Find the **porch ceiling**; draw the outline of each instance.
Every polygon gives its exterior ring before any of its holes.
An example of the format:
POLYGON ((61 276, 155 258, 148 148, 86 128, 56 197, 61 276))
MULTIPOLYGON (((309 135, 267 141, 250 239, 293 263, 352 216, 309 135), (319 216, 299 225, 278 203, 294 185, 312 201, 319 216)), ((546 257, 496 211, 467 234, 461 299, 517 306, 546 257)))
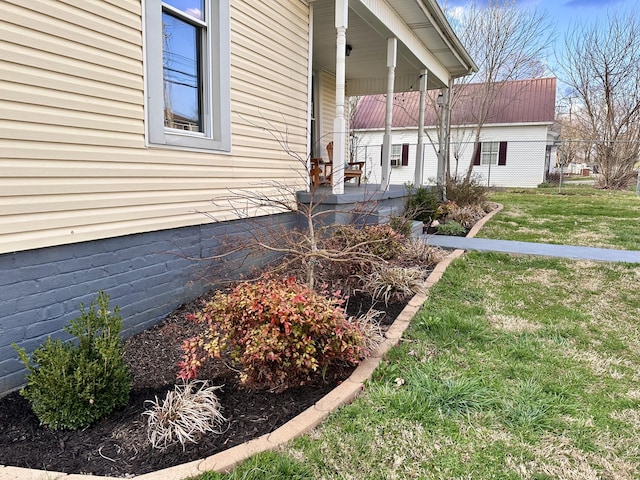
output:
MULTIPOLYGON (((398 49, 395 86, 395 91, 405 91, 418 88, 418 76, 421 69, 428 69, 428 89, 445 87, 449 76, 457 77, 468 73, 476 67, 443 17, 439 7, 430 0, 349 0, 349 22, 347 32, 347 44, 353 47, 350 56, 346 57, 347 95, 359 95, 385 93, 387 81, 386 54, 388 37, 398 37, 398 49)), ((335 0, 314 0, 313 5, 314 34, 313 45, 313 67, 335 73, 336 55, 335 0)))

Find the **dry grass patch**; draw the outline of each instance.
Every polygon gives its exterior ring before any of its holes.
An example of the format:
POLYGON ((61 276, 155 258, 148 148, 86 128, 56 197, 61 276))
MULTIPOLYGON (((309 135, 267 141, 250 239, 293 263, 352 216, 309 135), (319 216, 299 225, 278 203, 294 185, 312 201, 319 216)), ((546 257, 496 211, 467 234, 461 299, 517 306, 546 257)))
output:
POLYGON ((535 279, 536 286, 548 288, 549 287, 554 287, 559 285, 563 285, 563 280, 560 276, 557 270, 549 269, 527 269, 522 277, 519 278, 522 280, 528 280, 535 279))
POLYGON ((636 409, 625 409, 625 410, 614 412, 609 416, 614 419, 623 422, 631 426, 636 429, 640 429, 640 410, 636 409))
POLYGON ((501 212, 498 214, 501 216, 515 218, 519 218, 525 216, 530 216, 530 214, 526 213, 522 210, 518 208, 512 207, 508 207, 510 208, 506 208, 501 212))
POLYGON ((491 325, 506 332, 521 333, 532 333, 540 329, 542 327, 523 318, 509 315, 493 314, 487 316, 487 318, 491 325))
MULTIPOLYGON (((339 478, 345 480, 360 480, 364 478, 380 478, 380 472, 384 471, 389 480, 417 478, 424 478, 420 465, 430 461, 441 451, 447 451, 456 448, 456 441, 448 437, 441 437, 434 441, 422 425, 407 421, 391 419, 386 423, 359 422, 357 440, 337 425, 323 425, 309 434, 310 439, 318 441, 316 454, 323 458, 323 472, 339 472, 339 478), (331 438, 330 442, 322 441, 331 438)), ((306 462, 305 452, 289 448, 288 452, 301 462, 306 462)), ((335 478, 322 476, 319 478, 335 478)))
POLYGON ((478 439, 480 445, 486 445, 500 442, 507 445, 515 445, 519 443, 516 437, 511 432, 499 427, 491 428, 477 424, 482 420, 478 419, 479 415, 477 412, 468 414, 466 418, 460 422, 459 429, 460 433, 466 437, 478 439))
POLYGON ((593 351, 578 350, 574 348, 567 348, 564 353, 567 357, 572 359, 585 365, 597 376, 605 376, 617 380, 625 378, 626 374, 621 370, 631 369, 635 369, 636 365, 628 360, 613 356, 605 356, 593 351))
POLYGON ((608 451, 602 455, 596 452, 588 453, 575 447, 570 439, 564 436, 558 436, 546 435, 533 451, 536 460, 518 463, 513 459, 508 460, 508 465, 524 479, 532 479, 537 478, 542 474, 558 480, 600 480, 604 479, 617 480, 628 480, 636 478, 638 471, 636 466, 608 451))
POLYGON ((476 285, 484 285, 488 287, 487 291, 487 295, 493 295, 495 290, 496 290, 502 286, 500 279, 490 273, 477 277, 477 280, 473 283, 476 285))
POLYGON ((627 392, 626 397, 633 400, 640 400, 640 390, 631 390, 627 392))
MULTIPOLYGON (((637 298, 637 290, 640 277, 640 267, 634 268, 609 264, 601 264, 594 262, 575 262, 573 284, 579 286, 575 294, 565 297, 561 303, 565 306, 571 308, 579 308, 590 317, 590 323, 594 331, 607 332, 614 334, 634 355, 640 355, 640 331, 637 320, 640 316, 640 308, 629 304, 629 299, 637 298), (611 280, 612 275, 616 277, 615 281, 611 280)), ((593 340, 594 344, 600 344, 600 339, 594 336, 593 340)))
POLYGON ((591 247, 608 248, 611 246, 611 242, 616 236, 603 230, 588 230, 590 231, 578 232, 578 231, 571 233, 576 245, 582 245, 591 247))

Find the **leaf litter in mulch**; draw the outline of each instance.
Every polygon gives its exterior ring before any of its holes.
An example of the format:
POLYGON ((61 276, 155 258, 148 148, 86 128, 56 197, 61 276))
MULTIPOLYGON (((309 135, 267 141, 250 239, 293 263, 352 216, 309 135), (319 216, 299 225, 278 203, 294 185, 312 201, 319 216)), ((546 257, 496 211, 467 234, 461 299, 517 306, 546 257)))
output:
MULTIPOLYGON (((334 368, 302 387, 292 388, 277 394, 264 391, 252 391, 242 388, 237 379, 237 373, 223 362, 208 362, 199 373, 199 378, 209 380, 211 385, 224 385, 218 394, 226 421, 221 435, 210 434, 202 437, 198 444, 173 445, 161 452, 151 447, 147 438, 146 419, 142 414, 145 409, 145 400, 163 399, 167 391, 174 388, 178 362, 181 357, 180 346, 183 340, 195 334, 197 326, 186 318, 187 314, 198 309, 206 295, 180 307, 159 324, 127 340, 125 357, 133 373, 133 387, 128 405, 93 425, 78 431, 54 431, 39 424, 28 403, 17 391, 0 399, 0 464, 51 471, 122 477, 129 477, 207 457, 272 431, 314 404, 349 375, 354 367, 346 365, 334 368)), ((391 324, 407 302, 373 305, 369 296, 355 293, 348 301, 347 314, 354 315, 364 313, 371 307, 385 311, 381 324, 391 324)))

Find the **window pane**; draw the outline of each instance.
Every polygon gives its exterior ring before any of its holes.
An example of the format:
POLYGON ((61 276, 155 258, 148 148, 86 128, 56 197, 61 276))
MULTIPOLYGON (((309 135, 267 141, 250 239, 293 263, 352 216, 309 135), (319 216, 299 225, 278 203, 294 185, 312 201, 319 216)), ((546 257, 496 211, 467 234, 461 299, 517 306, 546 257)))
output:
POLYGON ((497 158, 499 147, 499 142, 482 142, 482 151, 481 164, 484 165, 493 164, 497 164, 497 158))
POLYGON ((165 127, 202 132, 201 109, 201 93, 202 84, 200 63, 199 28, 163 12, 163 66, 165 127))
POLYGON ((173 7, 197 19, 203 20, 203 10, 204 6, 203 4, 203 0, 165 0, 164 3, 173 7))

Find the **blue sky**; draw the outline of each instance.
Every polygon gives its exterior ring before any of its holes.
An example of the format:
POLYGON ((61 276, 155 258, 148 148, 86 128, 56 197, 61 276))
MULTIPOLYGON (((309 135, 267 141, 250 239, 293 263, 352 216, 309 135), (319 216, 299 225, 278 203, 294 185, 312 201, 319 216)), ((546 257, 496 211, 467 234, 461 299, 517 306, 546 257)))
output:
MULTIPOLYGON (((546 11, 549 15, 550 19, 556 24, 558 37, 558 42, 561 44, 565 33, 575 22, 590 23, 600 19, 605 20, 608 10, 613 8, 617 9, 621 8, 626 9, 638 4, 637 0, 517 0, 518 4, 526 8, 535 8, 546 11)), ((449 7, 464 7, 468 0, 438 0, 440 4, 448 3, 449 7)))
MULTIPOLYGON (((566 33, 572 30, 573 26, 577 24, 591 24, 595 22, 605 23, 608 10, 629 10, 635 6, 640 6, 640 0, 516 0, 518 4, 525 8, 535 8, 541 11, 546 11, 556 30, 556 35, 554 47, 555 53, 560 52, 564 45, 564 38, 566 33)), ((449 8, 465 7, 469 0, 437 0, 441 5, 448 3, 449 8)), ((554 52, 551 51, 547 59, 547 64, 550 68, 553 75, 555 68, 554 52)))
POLYGON ((606 19, 607 11, 612 8, 628 7, 636 3, 635 0, 518 0, 519 3, 527 7, 535 7, 547 11, 552 19, 556 22, 558 33, 558 41, 562 40, 565 32, 570 28, 572 24, 579 22, 588 24, 599 19, 606 19))
MULTIPOLYGON (((552 18, 557 21, 561 32, 573 21, 578 20, 591 21, 601 15, 605 15, 608 8, 630 6, 636 4, 636 0, 516 0, 518 4, 527 7, 534 7, 546 10, 552 18)), ((464 6, 468 0, 449 0, 446 2, 443 0, 437 0, 441 5, 447 3, 453 7, 464 6)))
MULTIPOLYGON (((635 5, 640 5, 640 0, 516 0, 518 4, 525 8, 535 8, 539 10, 547 12, 551 21, 555 24, 557 36, 556 43, 556 48, 561 48, 564 43, 564 35, 576 23, 590 24, 599 20, 604 21, 607 15, 607 11, 611 9, 629 9, 635 5)), ((465 7, 469 0, 437 0, 441 5, 448 4, 449 8, 465 7)))

